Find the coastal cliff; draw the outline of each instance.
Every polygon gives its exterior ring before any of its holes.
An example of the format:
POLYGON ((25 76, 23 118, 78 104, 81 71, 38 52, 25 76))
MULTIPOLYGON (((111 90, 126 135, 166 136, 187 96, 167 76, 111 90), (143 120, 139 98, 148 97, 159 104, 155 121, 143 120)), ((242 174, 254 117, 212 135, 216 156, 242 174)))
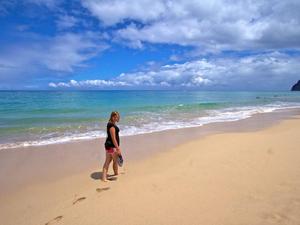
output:
POLYGON ((292 86, 291 91, 300 91, 300 80, 298 80, 298 82, 292 86))

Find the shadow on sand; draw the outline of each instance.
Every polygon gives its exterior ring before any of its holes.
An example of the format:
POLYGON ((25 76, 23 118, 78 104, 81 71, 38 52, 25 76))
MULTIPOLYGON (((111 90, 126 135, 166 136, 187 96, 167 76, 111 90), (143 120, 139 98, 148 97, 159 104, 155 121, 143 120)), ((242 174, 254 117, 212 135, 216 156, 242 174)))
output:
MULTIPOLYGON (((90 177, 95 180, 100 180, 102 177, 102 172, 94 172, 92 173, 91 173, 90 177)), ((107 179, 113 181, 113 180, 117 180, 117 177, 114 175, 107 174, 107 179)))

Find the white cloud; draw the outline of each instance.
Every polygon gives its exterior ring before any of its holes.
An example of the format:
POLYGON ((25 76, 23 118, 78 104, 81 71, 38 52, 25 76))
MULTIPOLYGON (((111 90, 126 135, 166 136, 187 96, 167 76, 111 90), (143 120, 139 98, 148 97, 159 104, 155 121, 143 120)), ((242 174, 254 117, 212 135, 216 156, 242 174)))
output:
POLYGON ((287 49, 300 50, 300 0, 243 1, 233 0, 178 0, 174 1, 154 0, 81 0, 69 6, 65 7, 60 0, 25 0, 20 2, 12 0, 12 3, 0 2, 0 14, 6 15, 14 5, 29 6, 37 5, 47 7, 53 18, 59 18, 56 22, 58 30, 52 37, 29 33, 31 29, 25 26, 18 26, 20 35, 13 36, 16 41, 2 46, 0 54, 0 81, 6 81, 12 78, 30 80, 33 73, 42 79, 45 71, 55 74, 70 74, 83 67, 88 66, 88 61, 109 47, 104 42, 116 41, 135 48, 143 48, 145 43, 175 44, 190 47, 181 54, 175 51, 172 52, 169 59, 174 62, 178 62, 208 53, 218 53, 224 50, 236 51, 243 50, 249 50, 257 55, 244 57, 232 57, 223 53, 224 57, 214 54, 206 59, 201 59, 175 64, 161 66, 154 63, 149 64, 148 69, 130 73, 124 73, 111 80, 104 80, 100 79, 80 81, 72 80, 67 82, 49 83, 52 88, 114 87, 163 87, 168 88, 179 87, 214 88, 247 87, 264 88, 279 87, 286 88, 291 80, 298 80, 299 57, 292 54, 290 56, 280 53, 287 49), (95 23, 94 18, 88 18, 87 11, 99 20, 102 27, 95 23), (89 29, 101 30, 102 34, 85 31, 89 29), (66 32, 71 28, 75 27, 77 33, 66 32), (83 10, 81 5, 88 10, 83 10))
POLYGON ((96 43, 97 40, 93 33, 88 33, 84 35, 78 34, 69 33, 57 37, 54 39, 49 47, 47 54, 43 56, 40 60, 41 63, 51 70, 57 71, 68 72, 73 72, 75 68, 85 66, 85 62, 96 55, 100 52, 107 48, 107 46, 103 44, 96 43))
POLYGON ((127 86, 130 84, 126 84, 128 83, 122 81, 104 80, 87 80, 81 81, 71 80, 68 82, 60 82, 56 83, 52 82, 48 83, 49 87, 58 88, 72 87, 79 88, 101 87, 110 87, 119 86, 117 87, 123 86, 127 86))
POLYGON ((1 63, 0 74, 2 79, 9 79, 9 77, 19 76, 25 73, 33 74, 36 73, 40 73, 48 70, 60 73, 69 73, 78 68, 87 66, 86 62, 94 56, 108 48, 106 44, 102 43, 97 33, 88 32, 79 34, 73 33, 66 33, 58 35, 52 38, 34 35, 34 37, 29 36, 29 42, 26 41, 22 43, 4 47, 4 51, 0 52, 0 65, 1 63))
POLYGON ((78 19, 73 16, 65 15, 61 15, 57 18, 59 19, 56 21, 58 29, 62 30, 74 27, 75 25, 79 23, 79 19, 78 19))
POLYGON ((97 17, 107 26, 122 22, 128 18, 138 20, 144 22, 146 22, 157 19, 159 16, 165 12, 165 6, 162 1, 144 0, 138 1, 134 0, 120 1, 113 0, 109 1, 86 0, 82 2, 83 6, 89 9, 93 15, 97 17))
POLYGON ((106 26, 110 26, 127 21, 132 21, 129 25, 124 24, 122 28, 116 30, 115 39, 123 42, 135 48, 142 48, 143 42, 156 43, 178 44, 185 46, 194 46, 206 51, 234 50, 255 49, 265 49, 300 48, 300 1, 294 0, 278 1, 280 0, 261 1, 209 0, 179 0, 175 1, 153 0, 113 0, 109 1, 101 0, 82 0, 82 5, 88 9, 95 16, 106 26))
POLYGON ((190 88, 222 90, 238 89, 243 90, 272 90, 276 89, 287 90, 294 81, 298 79, 298 72, 300 69, 300 57, 293 57, 277 52, 263 54, 238 58, 234 57, 228 58, 218 58, 209 60, 205 59, 196 60, 180 64, 164 65, 155 70, 142 71, 131 73, 123 73, 112 80, 96 80, 76 81, 72 80, 66 83, 62 82, 57 84, 53 83, 48 84, 51 87, 68 87, 72 88, 83 87, 127 87, 136 88, 143 87, 162 88, 166 87, 171 88, 178 88, 183 87, 190 88))

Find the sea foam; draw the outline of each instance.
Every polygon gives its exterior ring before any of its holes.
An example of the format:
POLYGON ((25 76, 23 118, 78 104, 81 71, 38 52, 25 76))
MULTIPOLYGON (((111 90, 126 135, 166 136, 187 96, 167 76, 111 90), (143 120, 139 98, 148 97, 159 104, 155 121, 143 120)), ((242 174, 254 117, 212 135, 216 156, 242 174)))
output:
MULTIPOLYGON (((188 118, 181 119, 178 113, 178 117, 171 120, 166 120, 158 115, 156 118, 159 118, 159 121, 155 121, 155 118, 151 121, 144 124, 132 125, 119 125, 121 129, 120 136, 131 136, 133 135, 150 133, 168 130, 204 126, 202 125, 218 122, 226 122, 235 121, 248 118, 255 114, 262 113, 267 113, 275 111, 275 110, 284 109, 300 108, 300 103, 295 103, 278 102, 274 103, 261 106, 252 106, 230 107, 225 108, 216 110, 207 110, 206 112, 207 116, 203 116, 188 118)), ((35 146, 39 146, 53 144, 65 143, 75 141, 85 140, 89 140, 106 137, 106 131, 100 130, 93 131, 64 135, 58 137, 54 137, 43 140, 23 141, 24 142, 6 143, 0 144, 0 149, 7 149, 24 147, 35 146)), ((180 106, 184 106, 181 103, 180 106)))

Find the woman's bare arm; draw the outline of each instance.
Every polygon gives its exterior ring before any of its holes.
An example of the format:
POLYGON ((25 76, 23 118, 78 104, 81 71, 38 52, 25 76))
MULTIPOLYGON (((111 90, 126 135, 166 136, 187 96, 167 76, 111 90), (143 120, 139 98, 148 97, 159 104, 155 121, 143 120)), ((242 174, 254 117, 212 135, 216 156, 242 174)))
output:
POLYGON ((116 141, 115 128, 113 127, 112 126, 109 130, 111 135, 114 146, 116 147, 119 152, 120 150, 117 140, 116 141))

